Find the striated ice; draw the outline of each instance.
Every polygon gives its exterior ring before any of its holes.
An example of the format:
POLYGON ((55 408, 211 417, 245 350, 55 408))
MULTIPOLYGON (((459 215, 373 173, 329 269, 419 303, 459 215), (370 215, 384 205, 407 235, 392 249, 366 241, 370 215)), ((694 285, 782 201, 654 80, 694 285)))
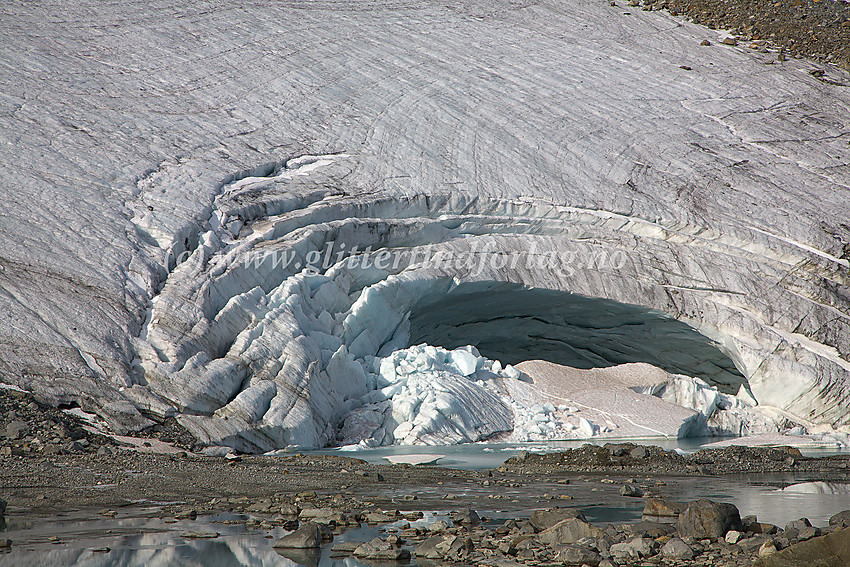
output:
POLYGON ((188 0, 180 4, 192 18, 163 18, 157 2, 64 3, 64 18, 52 19, 25 2, 11 3, 0 21, 5 71, 0 77, 3 214, 0 241, 0 378, 53 405, 77 403, 103 417, 116 432, 153 426, 149 417, 172 415, 203 444, 254 452, 335 444, 352 411, 344 438, 368 435, 368 443, 395 442, 392 403, 404 396, 413 420, 404 438, 433 442, 480 437, 501 430, 520 439, 544 400, 569 408, 551 413, 554 431, 528 430, 526 437, 559 435, 578 427, 578 417, 618 425, 614 433, 680 435, 688 429, 730 433, 803 424, 850 427, 850 297, 848 293, 850 185, 846 156, 850 102, 845 71, 826 65, 824 81, 808 73, 814 62, 794 59, 769 66, 756 50, 700 45, 706 29, 653 10, 615 19, 607 2, 529 3, 519 10, 508 0, 468 0, 459 11, 436 2, 416 3, 416 18, 397 24, 411 10, 402 3, 364 1, 340 17, 342 3, 303 0, 294 19, 291 2, 247 3, 240 8, 188 0), (469 289, 485 297, 508 284, 513 306, 534 288, 586 300, 577 324, 464 308, 469 289), (570 388, 530 377, 519 357, 506 354, 517 336, 539 336, 527 358, 568 350, 583 367, 608 367, 584 385, 567 370, 535 369, 564 377, 570 388), (668 397, 701 409, 689 410, 634 391, 623 365, 637 360, 717 386, 720 396, 694 382, 670 382, 668 397), (373 363, 421 341, 452 348, 484 341, 496 364, 459 354, 455 365, 435 351, 380 373, 373 363), (704 338, 711 356, 654 339, 666 317, 704 338), (411 318, 429 313, 452 322, 411 337, 411 318), (454 292, 455 312, 428 309, 454 292), (493 406, 458 410, 459 403, 494 401, 493 406), (428 254, 453 261, 435 265, 428 254), (631 340, 643 328, 649 339, 631 340))

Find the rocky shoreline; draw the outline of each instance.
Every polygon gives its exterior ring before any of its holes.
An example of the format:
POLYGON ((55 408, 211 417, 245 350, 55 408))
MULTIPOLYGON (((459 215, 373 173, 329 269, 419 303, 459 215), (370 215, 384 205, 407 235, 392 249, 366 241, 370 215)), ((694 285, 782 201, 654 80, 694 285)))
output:
MULTIPOLYGON (((782 527, 764 523, 729 504, 683 498, 708 479, 736 475, 744 468, 751 473, 799 473, 811 478, 847 482, 850 455, 810 458, 791 448, 727 448, 682 455, 656 447, 631 444, 593 445, 551 454, 520 454, 494 470, 466 471, 424 466, 370 464, 357 459, 324 455, 206 457, 184 452, 166 455, 119 449, 107 453, 90 446, 79 453, 0 456, 0 497, 8 502, 7 517, 27 516, 31 525, 74 510, 107 520, 143 509, 166 522, 184 522, 179 535, 185 540, 214 539, 220 536, 202 520, 224 512, 239 515, 241 524, 262 534, 258 538, 276 537, 275 551, 300 562, 315 563, 320 546, 332 545, 333 555, 352 555, 364 561, 414 561, 418 564, 565 565, 685 565, 758 566, 787 565, 769 558, 784 558, 805 541, 828 547, 833 539, 848 540, 850 513, 834 515, 829 526, 814 527, 804 518, 782 527), (593 522, 581 511, 592 503, 620 507, 625 501, 642 508, 641 521, 627 523, 593 522), (332 543, 333 537, 363 525, 377 526, 381 535, 369 540, 332 543), (493 519, 485 508, 488 503, 510 508, 512 517, 493 519), (447 517, 422 526, 422 516, 438 510, 447 517), (185 529, 185 523, 198 521, 198 528, 185 529)), ((0 543, 12 552, 27 550, 27 543, 0 538, 0 543)), ((75 545, 74 541, 57 536, 51 546, 75 545)))

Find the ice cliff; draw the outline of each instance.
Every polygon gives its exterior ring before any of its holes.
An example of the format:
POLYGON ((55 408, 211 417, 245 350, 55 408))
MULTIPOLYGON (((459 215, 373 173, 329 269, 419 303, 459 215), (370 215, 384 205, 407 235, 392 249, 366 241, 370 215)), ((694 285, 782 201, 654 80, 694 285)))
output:
MULTIPOLYGON (((842 72, 826 67, 826 82, 808 73, 813 64, 717 43, 719 35, 661 12, 630 11, 596 0, 555 3, 491 2, 290 2, 214 7, 199 3, 8 3, 0 20, 0 138, 4 155, 0 225, 0 380, 32 391, 49 404, 78 403, 102 416, 116 431, 137 430, 172 415, 203 442, 248 451, 366 441, 460 441, 497 435, 605 433, 605 416, 589 419, 522 395, 571 382, 577 398, 584 380, 593 380, 599 396, 636 396, 641 403, 667 404, 677 417, 660 429, 689 426, 736 434, 788 421, 841 428, 850 426, 850 164, 850 98, 842 72), (664 378, 650 383, 615 370, 635 363, 664 378), (473 373, 459 351, 468 344, 481 350, 473 373), (763 421, 749 413, 755 403, 774 417, 763 421), (443 349, 404 351, 420 343, 443 349), (404 370, 415 362, 425 373, 404 370)), ((618 428, 629 414, 619 397, 603 410, 618 428)))

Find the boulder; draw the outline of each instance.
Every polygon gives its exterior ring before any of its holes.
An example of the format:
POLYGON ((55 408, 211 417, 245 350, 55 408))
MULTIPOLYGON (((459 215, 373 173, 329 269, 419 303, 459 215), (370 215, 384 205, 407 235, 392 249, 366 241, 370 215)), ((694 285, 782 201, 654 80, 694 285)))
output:
POLYGON ((441 535, 434 535, 429 537, 417 546, 413 554, 418 557, 422 557, 428 559, 441 559, 443 554, 437 549, 437 545, 443 541, 444 537, 441 535))
POLYGON ((584 565, 588 565, 592 567, 598 566, 602 560, 602 556, 597 552, 589 548, 576 545, 564 545, 553 549, 554 555, 553 560, 564 565, 578 567, 584 565))
POLYGON ((453 535, 445 535, 442 542, 436 544, 436 550, 440 553, 442 558, 452 561, 462 561, 473 549, 473 543, 471 539, 467 537, 461 537, 453 535))
POLYGON ((529 522, 539 531, 543 531, 550 528, 562 521, 568 519, 577 519, 586 522, 586 518, 580 510, 572 508, 567 508, 555 507, 547 510, 535 510, 531 515, 529 522))
POLYGON ((681 513, 677 521, 677 529, 681 537, 692 537, 698 539, 716 539, 724 537, 730 529, 741 530, 742 526, 739 511, 734 505, 726 503, 717 503, 704 499, 689 503, 685 511, 681 513))
POLYGON ((678 538, 673 538, 666 542, 661 549, 661 553, 665 558, 690 560, 695 556, 692 548, 682 540, 678 538))
POLYGON ((780 551, 766 555, 762 555, 754 562, 753 567, 847 567, 850 563, 850 527, 839 529, 827 535, 816 537, 789 547, 780 551))
POLYGON ((326 508, 303 508, 298 515, 299 519, 306 522, 333 515, 337 513, 336 509, 324 507, 326 508))
POLYGON ((597 538, 603 535, 604 531, 578 518, 570 518, 561 521, 537 535, 537 540, 542 543, 547 544, 572 544, 583 538, 588 537, 597 538))
POLYGON ((842 527, 846 527, 850 526, 850 510, 846 510, 833 515, 829 520, 829 525, 832 526, 842 527))
POLYGON ((743 531, 754 534, 762 534, 771 535, 777 533, 778 527, 775 525, 758 521, 757 516, 748 516, 742 519, 743 531))
POLYGON ((290 548, 301 549, 316 548, 320 547, 322 540, 322 534, 320 526, 315 523, 306 523, 293 532, 282 537, 275 542, 274 547, 279 548, 290 548))
POLYGON ((393 522, 396 519, 382 512, 371 512, 365 516, 365 521, 367 524, 374 525, 393 522))
POLYGON ((740 540, 737 545, 745 552, 750 553, 756 553, 763 544, 768 541, 773 541, 768 536, 755 534, 750 537, 740 540))
POLYGON ((763 542, 758 549, 758 557, 764 557, 769 556, 777 553, 777 546, 775 542, 771 539, 763 542))
POLYGON ((475 511, 470 508, 465 509, 451 514, 451 519, 454 525, 476 526, 480 524, 480 517, 475 511))
POLYGON ((331 557, 340 557, 353 554, 353 552, 363 543, 356 541, 346 541, 335 544, 331 550, 331 557))
POLYGON ((361 544, 354 550, 353 554, 359 558, 372 561, 402 561, 410 559, 410 552, 378 537, 372 540, 361 544))
POLYGON ((298 517, 301 511, 301 509, 297 506, 289 504, 283 504, 279 509, 278 513, 282 516, 291 517, 298 517))
POLYGON ((428 531, 438 533, 442 532, 448 529, 448 525, 444 520, 439 520, 434 522, 428 526, 428 531))
POLYGON ((633 536, 657 538, 672 534, 676 531, 674 527, 668 524, 650 521, 642 521, 634 523, 618 525, 617 530, 633 536))
POLYGON ((685 510, 685 505, 657 498, 648 498, 643 511, 643 519, 656 522, 667 523, 676 523, 678 516, 685 510))
POLYGON ((784 530, 784 536, 790 539, 795 539, 803 529, 811 527, 810 521, 806 518, 801 518, 787 523, 784 530))
POLYGON ((1 498, 0 499, 0 518, 3 518, 4 516, 7 505, 7 502, 1 498))
POLYGON ((615 558, 639 558, 648 557, 654 555, 658 545, 656 541, 650 538, 642 538, 638 537, 626 542, 615 544, 610 547, 610 553, 615 558))
POLYGON ((438 560, 442 559, 453 560, 462 560, 473 548, 473 541, 469 538, 464 538, 449 534, 444 535, 435 535, 428 538, 419 545, 414 551, 414 555, 427 559, 438 560))

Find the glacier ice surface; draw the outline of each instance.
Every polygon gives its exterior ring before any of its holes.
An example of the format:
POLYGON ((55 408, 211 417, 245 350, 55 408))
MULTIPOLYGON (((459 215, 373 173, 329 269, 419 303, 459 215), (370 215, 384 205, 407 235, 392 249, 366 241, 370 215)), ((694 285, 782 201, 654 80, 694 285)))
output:
POLYGON ((845 158, 850 92, 807 74, 812 62, 796 59, 770 65, 755 50, 699 43, 717 33, 654 10, 622 18, 607 3, 588 0, 517 7, 506 0, 472 0, 455 10, 438 3, 358 3, 357 11, 327 2, 286 2, 210 6, 189 0, 180 5, 192 18, 163 18, 157 3, 70 3, 49 27, 29 2, 7 7, 0 24, 7 70, 0 77, 3 212, 0 244, 0 379, 52 404, 79 404, 122 433, 172 415, 204 444, 251 451, 337 443, 339 437, 387 443, 399 425, 411 442, 507 434, 539 438, 581 432, 580 415, 599 436, 651 430, 679 435, 683 427, 738 434, 797 423, 808 431, 846 430, 850 423, 850 259, 850 175, 845 158), (532 288, 571 298, 573 326, 556 324, 537 311, 503 325, 447 308, 488 297, 507 308, 532 288), (422 341, 454 351, 477 340, 491 367, 467 352, 432 372, 438 393, 407 359, 391 383, 373 364, 422 341), (691 340, 687 328, 709 339, 720 357, 665 347, 673 337, 691 340), (672 408, 666 420, 646 424, 622 404, 625 399, 672 408), (627 375, 656 377, 655 371, 615 370, 627 363, 643 363, 683 378, 631 383, 627 375), (529 357, 560 364, 575 359, 589 375, 538 364, 520 368, 529 357), (457 400, 498 400, 489 411, 457 412, 457 400), (573 383, 581 376, 593 379, 563 403, 558 379, 573 383), (650 325, 650 312, 677 321, 687 329, 650 325), (511 339, 521 346, 538 337, 527 357, 507 350, 511 339), (664 383, 660 398, 633 391, 664 383), (650 331, 647 342, 627 340, 639 328, 650 331), (654 348, 653 331, 674 329, 654 348))

